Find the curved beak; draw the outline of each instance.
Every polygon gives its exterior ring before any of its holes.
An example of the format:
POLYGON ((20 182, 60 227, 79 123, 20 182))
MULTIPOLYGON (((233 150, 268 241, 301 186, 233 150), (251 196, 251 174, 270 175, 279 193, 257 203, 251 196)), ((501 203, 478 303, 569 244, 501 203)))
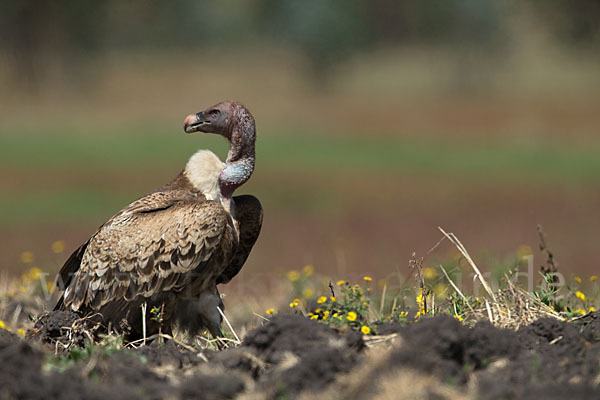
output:
POLYGON ((206 124, 207 122, 204 117, 203 112, 197 112, 199 113, 189 115, 185 118, 184 123, 184 132, 189 133, 195 132, 200 130, 202 126, 206 124))

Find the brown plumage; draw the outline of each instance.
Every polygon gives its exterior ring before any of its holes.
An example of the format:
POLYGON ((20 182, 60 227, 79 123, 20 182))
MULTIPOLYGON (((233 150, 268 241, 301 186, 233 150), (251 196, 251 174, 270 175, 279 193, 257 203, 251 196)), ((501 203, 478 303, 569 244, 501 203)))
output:
MULTIPOLYGON (((206 326, 214 336, 220 335, 221 316, 215 306, 222 304, 215 284, 229 282, 241 269, 258 237, 262 222, 262 209, 259 201, 253 196, 232 196, 234 190, 249 179, 254 169, 255 126, 253 117, 240 103, 225 102, 186 118, 184 129, 188 132, 198 131, 221 134, 230 141, 230 151, 224 164, 211 151, 201 150, 191 157, 184 170, 171 182, 159 189, 131 203, 100 227, 95 234, 72 254, 59 273, 65 290, 55 309, 69 309, 84 315, 96 314, 105 325, 129 334, 131 339, 142 334, 142 305, 146 303, 148 311, 154 307, 162 309, 163 329, 168 332, 173 322, 194 333, 206 326)), ((147 316, 147 334, 151 335, 159 329, 158 324, 147 316)))

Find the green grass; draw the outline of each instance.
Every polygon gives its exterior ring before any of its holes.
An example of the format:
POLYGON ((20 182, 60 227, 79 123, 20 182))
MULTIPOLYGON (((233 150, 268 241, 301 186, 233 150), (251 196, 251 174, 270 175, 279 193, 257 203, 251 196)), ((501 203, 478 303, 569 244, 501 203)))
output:
POLYGON ((327 168, 331 171, 347 172, 352 171, 362 171, 374 173, 400 173, 411 172, 428 175, 472 178, 477 179, 485 178, 514 179, 520 180, 539 179, 546 181, 564 180, 583 181, 600 179, 600 160, 597 156, 597 149, 522 145, 513 144, 499 145, 490 145, 486 143, 463 143, 423 141, 401 137, 390 139, 370 139, 368 135, 346 140, 323 135, 299 133, 266 137, 257 149, 259 161, 270 167, 280 166, 316 170, 327 168))
MULTIPOLYGON (((509 182, 534 183, 538 185, 587 185, 600 179, 600 161, 596 149, 543 145, 537 146, 513 143, 491 145, 483 141, 466 143, 421 140, 399 134, 395 137, 375 138, 371 135, 333 136, 317 132, 282 132, 268 131, 259 136, 257 147, 257 172, 270 176, 266 181, 256 177, 250 184, 272 208, 276 202, 285 202, 287 208, 294 209, 294 203, 305 204, 306 193, 294 192, 293 179, 321 180, 314 188, 323 188, 329 178, 355 182, 358 190, 365 185, 360 183, 379 177, 409 176, 454 181, 463 187, 483 181, 496 180, 501 184, 509 182), (272 182, 290 183, 286 187, 272 182)), ((136 181, 124 188, 134 171, 178 171, 198 148, 210 148, 224 159, 228 146, 223 138, 205 134, 187 135, 175 129, 163 129, 159 126, 130 126, 119 130, 81 132, 47 129, 36 131, 20 131, 0 126, 0 168, 12 175, 21 169, 34 182, 39 178, 40 186, 30 185, 0 196, 0 223, 47 222, 71 221, 110 214, 161 182, 143 185, 136 181), (83 183, 57 182, 55 187, 51 184, 55 170, 73 170, 79 173, 92 172, 124 177, 118 192, 90 180, 83 183)), ((313 206, 333 213, 343 199, 335 199, 335 192, 327 196, 316 196, 313 206)), ((19 176, 6 176, 10 180, 18 180, 19 176)))
MULTIPOLYGON (((400 132, 396 138, 372 138, 372 134, 354 135, 346 140, 316 132, 269 132, 259 137, 257 148, 258 167, 279 170, 283 168, 317 173, 327 168, 327 174, 355 172, 392 174, 410 172, 429 175, 472 178, 527 179, 585 181, 600 179, 600 159, 595 148, 518 144, 490 144, 484 141, 467 143, 428 141, 405 137, 400 132)), ((212 135, 187 135, 168 129, 132 127, 121 132, 117 131, 80 134, 55 130, 13 133, 0 130, 0 160, 1 165, 34 168, 61 166, 84 168, 91 166, 109 169, 126 167, 130 165, 183 165, 188 156, 199 148, 212 148, 223 158, 226 152, 226 144, 223 139, 212 135)))
POLYGON ((17 195, 0 197, 0 223, 29 223, 34 224, 41 221, 46 222, 56 222, 90 220, 91 216, 98 219, 97 224, 101 223, 113 214, 133 200, 135 198, 125 194, 115 197, 114 193, 108 193, 100 191, 80 190, 73 188, 65 191, 48 191, 21 193, 17 195))

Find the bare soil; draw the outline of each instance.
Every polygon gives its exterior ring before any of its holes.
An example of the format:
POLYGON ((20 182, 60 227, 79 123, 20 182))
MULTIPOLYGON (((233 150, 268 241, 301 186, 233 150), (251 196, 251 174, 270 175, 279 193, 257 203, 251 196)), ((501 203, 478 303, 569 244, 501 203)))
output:
MULTIPOLYGON (((502 399, 580 399, 599 398, 600 391, 600 313, 595 312, 569 323, 548 319, 541 319, 516 331, 497 329, 485 321, 468 328, 449 316, 426 318, 410 325, 386 324, 378 327, 384 341, 366 346, 362 335, 355 332, 340 332, 298 315, 282 315, 247 333, 241 346, 220 351, 184 348, 171 341, 107 353, 95 353, 90 357, 77 362, 62 372, 48 371, 44 366, 57 350, 56 342, 67 339, 68 332, 57 325, 71 323, 76 316, 54 312, 46 315, 24 339, 0 329, 0 399, 152 399, 287 398, 323 396, 330 398, 382 398, 386 389, 401 371, 410 371, 428 379, 421 394, 425 398, 453 398, 459 394, 465 398, 502 399)), ((396 390, 396 398, 409 398, 410 386, 396 390)))
MULTIPOLYGON (((367 270, 376 279, 398 271, 407 276, 406 264, 412 253, 424 254, 442 237, 435 227, 440 226, 457 234, 482 268, 491 272, 495 261, 501 264, 500 258, 514 253, 519 246, 527 245, 532 249, 536 268, 545 258, 537 249, 538 238, 536 224, 543 224, 549 243, 560 263, 560 271, 566 276, 574 274, 584 277, 594 274, 597 269, 597 245, 594 221, 600 220, 600 190, 593 186, 558 189, 552 186, 517 183, 481 182, 475 187, 466 182, 446 182, 442 179, 400 177, 395 180, 386 178, 353 180, 364 191, 357 195, 351 180, 311 186, 307 183, 296 187, 289 198, 304 193, 306 205, 316 203, 312 196, 319 196, 319 200, 333 198, 330 205, 321 210, 299 211, 295 208, 281 209, 275 203, 267 205, 261 236, 239 278, 224 287, 224 292, 241 293, 245 297, 270 291, 268 279, 279 280, 278 272, 301 268, 306 264, 313 264, 320 273, 330 275, 337 279, 361 278, 367 270), (497 260, 486 260, 481 254, 490 254, 490 248, 497 260), (385 193, 378 193, 380 187, 385 187, 385 193), (577 207, 565 206, 576 203, 577 207)), ((36 256, 35 264, 51 274, 52 279, 70 253, 86 240, 111 214, 97 216, 95 221, 72 222, 47 226, 0 226, 0 249, 6 256, 0 267, 10 276, 19 276, 27 267, 19 261, 21 251, 32 250, 36 256), (55 240, 65 240, 66 248, 63 254, 53 254, 49 248, 55 240)), ((275 187, 280 183, 274 178, 263 181, 265 186, 275 187)), ((452 246, 440 248, 439 256, 443 258, 452 246)))

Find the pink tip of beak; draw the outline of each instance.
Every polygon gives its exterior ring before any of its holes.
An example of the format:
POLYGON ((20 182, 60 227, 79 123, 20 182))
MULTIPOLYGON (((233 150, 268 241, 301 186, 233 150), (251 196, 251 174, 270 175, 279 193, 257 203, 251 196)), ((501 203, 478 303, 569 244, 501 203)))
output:
POLYGON ((184 121, 184 126, 187 126, 196 121, 196 116, 195 114, 191 114, 187 116, 184 121))

